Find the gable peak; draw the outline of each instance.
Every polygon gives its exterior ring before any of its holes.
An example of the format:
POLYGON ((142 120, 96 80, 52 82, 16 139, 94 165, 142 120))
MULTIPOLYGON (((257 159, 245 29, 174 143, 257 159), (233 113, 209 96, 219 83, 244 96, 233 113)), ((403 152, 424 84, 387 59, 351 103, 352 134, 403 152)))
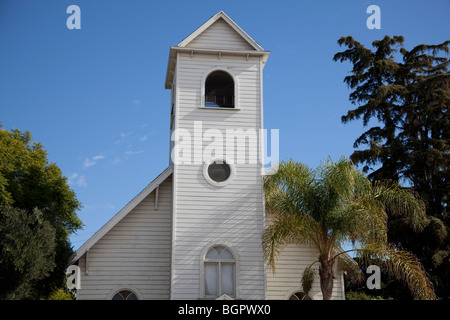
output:
POLYGON ((255 41, 242 29, 227 15, 222 11, 220 11, 214 15, 207 21, 198 28, 177 45, 180 47, 192 47, 196 42, 195 40, 200 38, 204 35, 208 33, 208 29, 210 29, 214 24, 222 22, 226 24, 228 28, 236 33, 236 38, 239 38, 239 40, 246 44, 250 50, 261 51, 265 50, 255 41))

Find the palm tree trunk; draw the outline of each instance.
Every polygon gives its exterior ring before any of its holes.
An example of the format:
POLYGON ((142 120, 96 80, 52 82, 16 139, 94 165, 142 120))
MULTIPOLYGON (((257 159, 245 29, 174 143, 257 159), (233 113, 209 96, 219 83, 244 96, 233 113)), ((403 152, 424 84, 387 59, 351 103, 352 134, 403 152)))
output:
POLYGON ((323 297, 323 300, 331 300, 332 296, 334 273, 333 266, 334 268, 334 260, 320 256, 319 258, 320 266, 319 268, 320 284, 323 297))

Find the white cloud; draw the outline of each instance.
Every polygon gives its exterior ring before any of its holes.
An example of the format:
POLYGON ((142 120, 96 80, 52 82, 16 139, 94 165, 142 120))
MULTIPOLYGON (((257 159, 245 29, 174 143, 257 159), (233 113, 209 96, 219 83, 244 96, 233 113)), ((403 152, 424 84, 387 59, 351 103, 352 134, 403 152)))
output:
POLYGON ((74 184, 74 180, 79 176, 78 173, 74 173, 68 177, 68 183, 69 185, 73 185, 74 184))
POLYGON ((86 187, 88 186, 84 175, 82 175, 78 178, 77 185, 80 187, 86 187))
POLYGON ((133 135, 133 132, 126 132, 128 133, 121 132, 119 135, 120 139, 119 139, 115 141, 114 140, 114 144, 119 144, 125 142, 125 141, 131 139, 127 137, 131 137, 129 136, 133 135))
POLYGON ((88 158, 87 157, 83 163, 84 168, 86 168, 92 166, 96 164, 96 161, 92 160, 91 160, 88 158))
POLYGON ((117 157, 111 162, 112 167, 113 166, 116 165, 121 162, 122 162, 122 159, 121 159, 117 157))
POLYGON ((132 101, 133 104, 138 106, 141 105, 141 101, 137 99, 136 99, 132 101))
POLYGON ((86 187, 88 186, 84 175, 80 175, 76 172, 74 173, 68 177, 68 184, 71 186, 75 185, 79 187, 86 187))
POLYGON ((102 155, 98 155, 91 158, 86 158, 83 163, 83 167, 86 168, 90 167, 96 164, 98 160, 101 160, 106 158, 102 155))
POLYGON ((125 154, 128 155, 132 155, 139 154, 143 152, 143 150, 138 150, 140 151, 126 151, 125 154))
POLYGON ((146 140, 150 139, 148 138, 156 134, 157 132, 156 130, 152 130, 152 131, 145 134, 138 139, 142 142, 148 141, 146 140))

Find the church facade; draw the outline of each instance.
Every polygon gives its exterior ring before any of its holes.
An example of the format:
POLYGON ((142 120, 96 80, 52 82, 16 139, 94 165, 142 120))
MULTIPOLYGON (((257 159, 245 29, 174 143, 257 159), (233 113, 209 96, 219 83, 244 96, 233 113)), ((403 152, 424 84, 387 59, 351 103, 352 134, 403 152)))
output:
MULTIPOLYGON (((75 262, 80 268, 81 288, 77 290, 77 299, 302 299, 300 276, 304 268, 317 259, 318 254, 314 247, 289 245, 278 258, 276 272, 266 269, 261 244, 261 235, 270 220, 265 216, 263 186, 263 143, 259 133, 263 128, 263 70, 270 53, 266 51, 221 10, 176 46, 170 48, 165 87, 171 91, 170 109, 171 155, 168 167, 84 244, 76 251, 75 262)), ((344 299, 343 272, 336 269, 333 299, 344 299)), ((313 299, 321 299, 318 277, 310 294, 313 299)))

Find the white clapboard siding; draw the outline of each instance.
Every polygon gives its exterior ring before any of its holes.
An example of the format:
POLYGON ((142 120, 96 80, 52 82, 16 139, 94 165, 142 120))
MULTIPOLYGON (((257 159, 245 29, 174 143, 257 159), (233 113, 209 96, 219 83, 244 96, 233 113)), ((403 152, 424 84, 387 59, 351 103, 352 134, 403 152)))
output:
POLYGON ((211 48, 216 49, 241 50, 255 50, 250 44, 237 34, 237 32, 221 18, 216 21, 198 36, 186 45, 186 47, 201 48, 207 49, 211 48))
MULTIPOLYGON (((276 259, 274 271, 269 266, 267 269, 267 298, 271 300, 282 300, 289 299, 292 294, 296 292, 303 292, 300 281, 301 275, 305 268, 318 260, 319 253, 317 248, 312 245, 306 245, 288 244, 276 259)), ((340 300, 345 299, 344 294, 344 290, 343 271, 335 267, 335 277, 333 285, 332 300, 340 300)), ((322 300, 322 295, 320 287, 320 280, 317 272, 310 295, 314 300, 322 300)), ((267 215, 265 224, 270 225, 273 220, 273 216, 267 215)), ((318 273, 318 263, 314 263, 314 267, 318 273)))
MULTIPOLYGON (((234 180, 226 186, 216 187, 209 184, 203 176, 203 163, 175 164, 174 169, 175 184, 174 191, 174 210, 172 280, 172 299, 194 299, 201 298, 201 287, 203 274, 201 274, 202 254, 209 246, 216 244, 228 245, 236 254, 237 266, 237 297, 243 299, 265 299, 265 270, 261 244, 261 233, 264 229, 264 212, 262 192, 262 177, 257 157, 259 150, 259 137, 250 136, 247 142, 257 154, 252 154, 236 145, 232 149, 235 162, 240 159, 244 159, 246 163, 236 163, 234 180)), ((261 100, 261 57, 255 56, 196 53, 192 54, 179 52, 177 56, 176 81, 176 106, 175 127, 186 129, 194 135, 194 121, 201 121, 203 132, 208 129, 217 129, 222 131, 225 145, 226 130, 242 129, 258 131, 262 127, 261 100), (230 70, 238 84, 238 94, 235 98, 235 105, 240 110, 207 109, 201 108, 201 87, 205 74, 216 68, 230 70)), ((251 46, 244 40, 223 20, 219 19, 187 45, 196 48, 204 48, 242 50, 252 50, 251 46)), ((209 145, 210 141, 204 140, 200 145, 202 149, 209 145)))
POLYGON ((170 176, 159 186, 157 211, 155 208, 155 190, 145 198, 120 221, 88 250, 88 274, 86 274, 86 252, 78 261, 81 271, 81 288, 77 293, 77 299, 104 299, 111 298, 114 293, 121 289, 130 289, 140 294, 139 299, 169 299, 170 293, 171 230, 172 198, 172 176, 170 176))
MULTIPOLYGON (((300 282, 302 272, 305 268, 318 259, 318 253, 317 249, 311 246, 290 244, 285 248, 276 261, 275 274, 272 269, 268 268, 267 273, 267 299, 283 300, 288 299, 294 292, 303 291, 300 282)), ((343 295, 343 274, 341 270, 335 270, 335 277, 333 286, 332 297, 333 300, 341 300, 345 298, 343 295)), ((313 299, 322 300, 322 295, 320 288, 320 280, 317 272, 310 295, 313 299)), ((313 266, 318 270, 318 263, 313 266)))

